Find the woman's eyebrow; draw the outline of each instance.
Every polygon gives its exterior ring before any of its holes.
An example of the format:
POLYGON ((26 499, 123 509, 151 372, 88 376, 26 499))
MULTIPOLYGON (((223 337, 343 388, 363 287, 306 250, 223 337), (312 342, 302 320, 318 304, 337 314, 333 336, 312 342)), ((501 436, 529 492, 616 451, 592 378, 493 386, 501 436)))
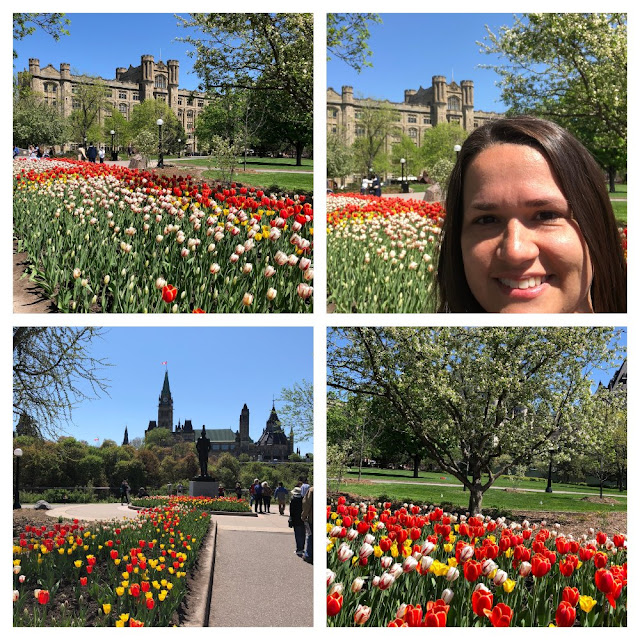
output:
MULTIPOLYGON (((538 198, 524 201, 520 206, 524 205, 525 207, 534 208, 552 205, 553 206, 568 206, 566 200, 558 198, 538 198)), ((492 211, 499 210, 502 205, 491 201, 472 201, 469 206, 470 209, 482 211, 492 211)))

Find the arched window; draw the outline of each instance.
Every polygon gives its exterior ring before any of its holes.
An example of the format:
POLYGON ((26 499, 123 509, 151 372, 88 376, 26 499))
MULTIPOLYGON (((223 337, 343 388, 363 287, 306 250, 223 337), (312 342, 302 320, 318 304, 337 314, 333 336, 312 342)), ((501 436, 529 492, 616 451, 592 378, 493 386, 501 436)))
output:
POLYGON ((456 96, 452 96, 448 98, 447 108, 451 111, 459 111, 460 109, 460 101, 458 97, 456 96))
POLYGON ((409 128, 408 131, 408 136, 413 139, 417 139, 418 134, 417 129, 413 128, 409 128))
POLYGON ((166 76, 162 75, 157 75, 155 78, 155 83, 154 85, 156 89, 166 89, 167 87, 167 81, 166 76))
POLYGON ((118 109, 119 107, 119 111, 124 115, 126 115, 128 110, 128 105, 125 103, 120 103, 118 109))

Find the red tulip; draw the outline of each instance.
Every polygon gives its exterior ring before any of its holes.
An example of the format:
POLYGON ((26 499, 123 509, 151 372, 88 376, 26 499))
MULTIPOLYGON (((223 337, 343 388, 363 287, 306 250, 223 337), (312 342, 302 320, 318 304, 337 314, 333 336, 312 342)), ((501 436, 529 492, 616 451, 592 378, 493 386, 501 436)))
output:
POLYGON ((174 301, 177 295, 178 289, 173 285, 165 285, 162 289, 162 298, 166 303, 170 303, 174 301))
POLYGON ((146 606, 148 610, 152 610, 154 608, 155 604, 153 598, 146 598, 146 606))
POLYGON ((447 605, 443 599, 438 599, 436 602, 430 601, 427 604, 426 614, 422 626, 427 627, 446 627, 446 617, 449 609, 449 605, 447 605))
POLYGON ((86 586, 88 581, 87 577, 80 577, 79 581, 81 586, 86 586))
POLYGON ((561 601, 556 612, 556 623, 558 627, 571 627, 574 625, 576 617, 576 610, 569 602, 561 601))
POLYGON ((472 607, 475 614, 480 617, 486 617, 491 611, 493 604, 493 595, 489 590, 479 589, 472 593, 472 607))
POLYGON ((562 596, 562 600, 572 605, 570 606, 576 607, 579 601, 580 595, 579 590, 576 588, 567 586, 563 589, 562 596))
POLYGON ((607 565, 608 561, 608 555, 604 552, 600 551, 595 554, 593 558, 594 564, 597 569, 602 569, 607 565))
POLYGON ((612 592, 615 588, 615 580, 613 574, 608 570, 601 568, 596 571, 595 576, 595 582, 597 589, 603 593, 607 594, 612 592))
POLYGON ((343 602, 343 598, 342 594, 334 593, 327 596, 327 615, 332 617, 338 615, 341 610, 343 602))
POLYGON ((470 582, 475 582, 482 573, 482 565, 478 562, 474 560, 470 560, 463 564, 463 570, 465 579, 470 582))
POLYGON ((45 605, 49 602, 50 598, 50 594, 48 590, 42 590, 42 589, 38 591, 37 598, 38 601, 40 605, 45 605))
POLYGON ((491 612, 489 618, 493 627, 506 627, 510 626, 513 614, 511 608, 507 605, 503 603, 498 603, 491 612))
POLYGON ((536 554, 532 559, 531 563, 532 569, 531 571, 534 576, 538 578, 542 577, 548 573, 551 569, 551 562, 541 554, 536 554))

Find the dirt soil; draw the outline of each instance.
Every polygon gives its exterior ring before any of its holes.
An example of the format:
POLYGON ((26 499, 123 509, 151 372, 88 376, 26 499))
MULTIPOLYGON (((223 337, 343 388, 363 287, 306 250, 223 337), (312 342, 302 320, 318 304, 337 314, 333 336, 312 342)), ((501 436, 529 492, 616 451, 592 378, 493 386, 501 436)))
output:
POLYGON ((26 269, 28 265, 28 257, 26 252, 16 253, 16 244, 14 241, 13 262, 13 309, 14 313, 56 313, 57 309, 54 303, 46 297, 43 290, 36 284, 30 281, 26 269))

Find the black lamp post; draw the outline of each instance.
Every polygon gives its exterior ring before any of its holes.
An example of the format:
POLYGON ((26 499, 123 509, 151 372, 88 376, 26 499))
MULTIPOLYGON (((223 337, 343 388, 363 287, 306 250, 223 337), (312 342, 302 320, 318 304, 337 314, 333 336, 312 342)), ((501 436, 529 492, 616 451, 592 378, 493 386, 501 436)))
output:
POLYGON ((87 139, 86 134, 83 139, 84 141, 84 146, 85 154, 86 156, 87 148, 87 139))
POLYGON ((401 167, 401 173, 402 177, 401 182, 401 187, 402 193, 408 193, 408 183, 405 179, 405 173, 406 161, 405 157, 400 159, 401 167))
POLYGON ((457 162, 461 149, 461 145, 457 144, 455 145, 454 146, 454 151, 456 154, 456 162, 457 162))
POLYGON ((21 506, 19 498, 19 486, 20 464, 20 459, 23 453, 22 449, 16 448, 13 453, 16 460, 16 469, 14 489, 14 500, 13 509, 21 509, 21 506))
POLYGON ((160 117, 157 121, 158 129, 158 160, 157 167, 162 168, 164 167, 162 151, 162 129, 163 121, 160 117))
POLYGON ((178 138, 178 156, 180 159, 181 155, 181 142, 182 142, 180 138, 178 138))
POLYGON ((118 157, 117 152, 115 146, 115 130, 112 129, 110 132, 112 140, 112 152, 111 156, 112 161, 117 161, 118 157))
POLYGON ((548 479, 547 486, 545 490, 545 492, 550 493, 552 493, 552 469, 553 455, 553 451, 550 451, 549 467, 548 468, 548 479))

